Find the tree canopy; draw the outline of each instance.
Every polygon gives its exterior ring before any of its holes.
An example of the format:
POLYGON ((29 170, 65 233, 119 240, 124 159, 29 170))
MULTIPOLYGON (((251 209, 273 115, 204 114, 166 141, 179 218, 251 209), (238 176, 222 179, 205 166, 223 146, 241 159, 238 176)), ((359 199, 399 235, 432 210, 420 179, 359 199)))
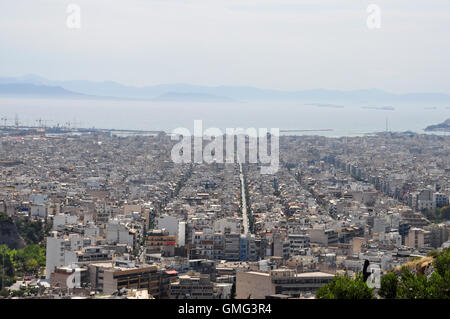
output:
POLYGON ((41 268, 45 266, 46 259, 45 256, 45 248, 43 248, 38 245, 29 245, 22 249, 17 250, 15 249, 10 249, 5 245, 0 245, 0 289, 5 288, 1 286, 4 279, 4 281, 5 287, 10 286, 15 280, 16 276, 32 275, 39 274, 41 268), (4 278, 3 277, 4 272, 4 278))
MULTIPOLYGON (((404 266, 401 269, 400 273, 390 272, 381 277, 381 286, 377 293, 381 298, 390 299, 450 299, 450 248, 446 248, 440 252, 434 251, 430 254, 434 259, 432 263, 432 273, 427 275, 419 270, 415 273, 404 266)), ((375 298, 374 290, 368 287, 362 278, 362 274, 358 274, 354 279, 346 275, 336 275, 334 279, 329 283, 321 287, 316 294, 316 298, 321 299, 368 299, 375 298)))
POLYGON ((366 283, 365 283, 361 274, 358 274, 355 279, 349 277, 347 273, 343 275, 336 275, 331 282, 321 287, 316 294, 316 298, 321 299, 374 299, 373 289, 368 287, 366 283))
POLYGON ((381 287, 379 291, 380 296, 387 299, 437 299, 435 298, 446 299, 450 298, 450 249, 448 248, 440 252, 434 251, 430 255, 435 258, 433 262, 434 271, 428 276, 420 272, 415 274, 405 267, 402 267, 400 275, 393 273, 389 273, 381 277, 381 287))

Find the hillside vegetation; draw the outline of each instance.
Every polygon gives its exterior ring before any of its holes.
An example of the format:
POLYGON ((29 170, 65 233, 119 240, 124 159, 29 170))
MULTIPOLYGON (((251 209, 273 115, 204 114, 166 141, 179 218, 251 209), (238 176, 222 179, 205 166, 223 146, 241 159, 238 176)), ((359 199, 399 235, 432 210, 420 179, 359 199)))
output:
POLYGON ((351 278, 347 275, 338 275, 328 284, 320 288, 316 295, 317 299, 370 299, 374 298, 393 299, 450 299, 450 247, 439 251, 431 251, 427 257, 414 259, 401 266, 394 269, 381 277, 381 286, 379 290, 369 288, 362 278, 361 274, 357 275, 356 278, 351 278))

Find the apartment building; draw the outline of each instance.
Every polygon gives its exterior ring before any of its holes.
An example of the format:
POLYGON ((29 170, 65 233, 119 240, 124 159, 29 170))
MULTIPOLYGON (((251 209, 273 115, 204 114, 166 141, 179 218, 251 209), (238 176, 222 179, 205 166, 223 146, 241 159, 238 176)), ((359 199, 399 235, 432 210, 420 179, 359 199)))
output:
POLYGON ((289 269, 278 269, 268 272, 242 271, 237 271, 236 284, 236 299, 243 299, 249 298, 254 299, 262 299, 275 294, 281 294, 288 295, 292 297, 299 297, 302 293, 309 292, 315 292, 322 286, 330 282, 334 277, 334 275, 321 272, 307 272, 298 274, 294 271, 289 269))
POLYGON ((144 265, 137 267, 131 262, 122 262, 118 264, 109 262, 110 263, 94 263, 88 265, 89 275, 92 288, 96 289, 106 294, 112 294, 123 288, 132 289, 141 289, 145 288, 148 290, 149 294, 156 298, 159 298, 164 290, 163 283, 167 285, 170 283, 164 280, 164 277, 168 277, 172 274, 167 274, 163 271, 159 271, 157 267, 155 266, 144 265))
POLYGON ((405 239, 405 246, 418 249, 423 248, 427 246, 430 246, 431 242, 431 232, 420 228, 411 228, 408 234, 405 239))
POLYGON ((214 286, 210 279, 209 275, 190 272, 188 274, 179 276, 178 281, 170 283, 169 288, 170 293, 169 297, 172 299, 212 299, 214 295, 214 286))
POLYGON ((50 280, 51 273, 58 267, 65 266, 69 265, 78 261, 76 252, 81 250, 85 243, 83 239, 80 235, 76 234, 71 234, 68 236, 64 236, 55 231, 54 230, 48 238, 47 236, 46 255, 46 278, 50 280))
POLYGON ((308 229, 308 234, 312 243, 317 243, 326 246, 337 246, 339 241, 338 240, 338 234, 335 230, 331 229, 310 229, 309 231, 308 229))
POLYGON ((304 234, 289 234, 288 236, 288 240, 290 244, 290 255, 300 255, 304 249, 310 247, 310 237, 304 234))
POLYGON ((223 257, 225 260, 236 261, 240 260, 240 234, 238 233, 228 233, 228 232, 224 234, 224 252, 223 257))

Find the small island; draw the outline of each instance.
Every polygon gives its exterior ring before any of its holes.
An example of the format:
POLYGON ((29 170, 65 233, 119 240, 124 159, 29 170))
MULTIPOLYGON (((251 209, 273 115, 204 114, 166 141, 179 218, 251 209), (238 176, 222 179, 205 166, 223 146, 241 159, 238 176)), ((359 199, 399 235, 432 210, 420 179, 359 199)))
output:
POLYGON ((427 126, 425 129, 425 131, 448 132, 450 132, 450 118, 448 119, 442 123, 434 125, 427 126))
POLYGON ((390 106, 364 106, 361 108, 366 109, 379 110, 383 110, 394 111, 395 109, 394 107, 390 106))

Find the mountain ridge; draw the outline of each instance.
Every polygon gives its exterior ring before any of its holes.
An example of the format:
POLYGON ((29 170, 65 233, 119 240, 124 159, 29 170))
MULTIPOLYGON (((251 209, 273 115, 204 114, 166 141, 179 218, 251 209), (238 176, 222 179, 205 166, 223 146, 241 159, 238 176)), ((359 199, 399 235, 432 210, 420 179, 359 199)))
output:
POLYGON ((170 100, 185 101, 192 100, 192 96, 204 97, 208 96, 211 102, 227 100, 232 101, 305 101, 309 102, 326 101, 367 103, 410 102, 450 103, 450 94, 440 93, 420 92, 400 94, 391 93, 377 88, 361 89, 345 91, 319 88, 314 89, 290 91, 258 88, 249 86, 229 86, 225 85, 209 86, 180 83, 168 84, 160 84, 140 87, 125 85, 112 81, 95 82, 82 80, 54 81, 32 74, 28 74, 20 77, 0 77, 0 85, 13 84, 29 84, 45 86, 59 87, 70 92, 65 94, 78 94, 90 98, 102 98, 136 100, 151 100, 166 101, 170 100), (175 99, 166 98, 168 93, 177 95, 175 99))

